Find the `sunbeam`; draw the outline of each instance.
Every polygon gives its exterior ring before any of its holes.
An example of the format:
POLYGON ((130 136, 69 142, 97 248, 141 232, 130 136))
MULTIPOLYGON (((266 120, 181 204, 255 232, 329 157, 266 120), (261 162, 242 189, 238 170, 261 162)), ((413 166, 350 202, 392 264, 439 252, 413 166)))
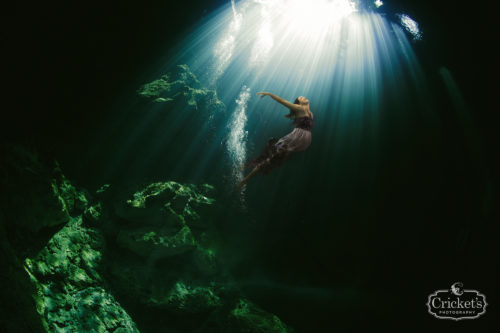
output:
MULTIPOLYGON (((297 0, 232 0, 204 20, 184 41, 180 53, 169 62, 167 69, 183 63, 190 72, 186 77, 195 77, 200 89, 209 89, 226 107, 225 115, 198 130, 195 138, 178 158, 175 174, 186 173, 190 164, 191 175, 222 174, 233 185, 242 177, 241 165, 261 151, 269 138, 285 135, 291 129, 283 118, 286 109, 267 100, 258 100, 248 92, 270 91, 290 101, 301 95, 309 98, 311 110, 315 113, 316 125, 311 148, 322 152, 322 165, 326 168, 339 162, 352 163, 352 168, 357 168, 364 142, 370 141, 370 152, 364 152, 375 157, 380 146, 380 118, 391 110, 396 113, 390 116, 399 122, 398 127, 392 130, 405 133, 413 116, 406 104, 410 95, 419 97, 414 103, 425 105, 428 99, 425 80, 410 43, 421 37, 417 23, 405 16, 399 16, 400 22, 393 22, 375 10, 359 10, 357 2, 346 0, 319 0, 306 2, 297 0), (322 140, 320 147, 314 144, 315 140, 322 140), (216 171, 213 161, 218 161, 216 171)), ((169 95, 156 96, 154 101, 167 103, 180 94, 205 97, 204 91, 196 95, 186 89, 181 79, 177 85, 169 84, 169 95)), ((170 115, 166 126, 174 130, 182 125, 177 121, 184 120, 184 127, 190 117, 170 115)), ((169 140, 158 142, 159 150, 169 140)), ((188 106, 194 103, 189 96, 188 106)))

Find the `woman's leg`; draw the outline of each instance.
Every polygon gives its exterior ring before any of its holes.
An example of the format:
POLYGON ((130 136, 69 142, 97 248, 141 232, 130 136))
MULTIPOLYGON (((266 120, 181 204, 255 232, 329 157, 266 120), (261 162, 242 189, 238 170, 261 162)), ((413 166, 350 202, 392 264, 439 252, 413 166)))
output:
POLYGON ((267 141, 266 146, 259 156, 251 160, 240 167, 240 170, 243 171, 251 167, 254 167, 264 160, 269 158, 273 153, 275 150, 274 144, 279 140, 271 136, 271 138, 267 141))
POLYGON ((259 169, 259 166, 256 166, 237 186, 239 190, 241 189, 244 184, 246 184, 247 181, 257 173, 258 173, 259 169))

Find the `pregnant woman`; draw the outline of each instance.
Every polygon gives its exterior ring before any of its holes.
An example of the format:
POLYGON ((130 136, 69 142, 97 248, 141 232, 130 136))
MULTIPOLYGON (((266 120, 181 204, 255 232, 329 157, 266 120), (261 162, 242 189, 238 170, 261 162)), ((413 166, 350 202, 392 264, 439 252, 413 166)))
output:
POLYGON ((309 107, 309 100, 302 96, 298 97, 293 104, 286 100, 269 92, 258 92, 261 98, 268 96, 289 109, 290 113, 284 117, 292 119, 295 126, 293 131, 280 139, 270 138, 264 151, 258 156, 245 165, 245 168, 253 167, 253 169, 238 185, 239 189, 253 176, 259 172, 267 174, 274 168, 283 164, 294 153, 307 149, 311 143, 311 130, 314 124, 313 120, 314 116, 309 107))

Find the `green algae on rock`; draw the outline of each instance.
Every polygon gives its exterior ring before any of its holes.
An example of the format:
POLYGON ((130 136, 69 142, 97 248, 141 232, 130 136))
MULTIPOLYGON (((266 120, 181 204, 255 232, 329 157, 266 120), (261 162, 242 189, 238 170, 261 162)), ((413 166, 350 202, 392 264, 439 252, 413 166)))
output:
POLYGON ((151 301, 155 306, 163 305, 175 312, 184 313, 200 313, 209 312, 222 305, 221 299, 216 294, 211 286, 192 286, 188 285, 183 281, 177 281, 163 299, 152 298, 151 301))
POLYGON ((216 200, 208 198, 205 195, 213 191, 214 187, 208 184, 204 184, 200 186, 197 186, 193 184, 183 185, 174 181, 169 181, 165 182, 160 182, 152 183, 142 190, 134 193, 134 200, 127 200, 127 203, 133 207, 140 208, 146 208, 146 202, 151 200, 152 198, 165 197, 175 199, 179 197, 189 198, 189 201, 194 201, 198 203, 211 204, 216 200))
POLYGON ((208 108, 217 111, 223 111, 225 108, 224 104, 220 101, 215 90, 202 88, 200 82, 191 71, 187 65, 183 64, 176 67, 175 72, 163 75, 158 79, 144 85, 140 87, 137 92, 139 95, 152 100, 157 103, 161 103, 172 102, 180 98, 184 100, 189 106, 198 109, 208 108))
POLYGON ((238 288, 229 283, 230 279, 225 270, 218 261, 216 253, 212 246, 217 237, 212 229, 209 209, 216 202, 211 196, 215 191, 214 187, 208 184, 199 185, 181 184, 173 181, 152 183, 133 193, 130 199, 124 199, 121 204, 115 204, 117 215, 129 222, 118 232, 116 243, 138 256, 132 256, 126 251, 120 251, 116 253, 110 267, 114 290, 133 308, 137 318, 146 316, 152 311, 157 311, 171 320, 173 327, 181 331, 191 331, 202 332, 205 326, 220 332, 291 332, 275 315, 261 309, 250 301, 244 300, 238 288), (191 316, 201 323, 196 325, 190 320, 191 316))
POLYGON ((63 210, 67 212, 67 214, 71 216, 75 216, 81 214, 86 208, 88 204, 88 201, 85 194, 83 190, 76 188, 64 175, 61 170, 58 162, 55 162, 56 165, 53 172, 55 177, 52 180, 52 187, 55 193, 58 197, 62 204, 63 210))
POLYGON ((117 242, 120 245, 129 249, 139 255, 144 257, 148 257, 152 255, 156 257, 161 257, 175 255, 191 250, 195 248, 195 241, 190 229, 186 225, 176 232, 164 229, 157 231, 149 229, 127 230, 121 230, 118 235, 117 242))
POLYGON ((2 189, 2 198, 14 205, 0 209, 0 234, 2 262, 9 272, 8 278, 0 276, 1 284, 9 286, 2 297, 2 301, 12 298, 8 306, 16 307, 15 317, 9 319, 10 308, 2 305, 2 320, 10 322, 4 327, 30 332, 138 332, 138 327, 145 332, 169 331, 176 332, 279 332, 280 322, 275 316, 253 305, 246 309, 233 306, 243 296, 217 255, 218 234, 212 222, 215 204, 215 188, 208 184, 182 184, 172 181, 153 183, 136 192, 124 193, 114 186, 106 185, 97 190, 93 199, 84 189, 77 189, 62 173, 58 164, 51 170, 32 164, 25 168, 19 163, 19 167, 9 167, 2 170, 17 175, 12 182, 2 189), (22 208, 31 214, 17 215, 28 220, 15 225, 8 223, 22 208), (22 203, 23 196, 31 200, 22 203))
POLYGON ((263 310, 247 299, 239 299, 234 309, 230 313, 229 317, 230 329, 231 332, 244 332, 281 333, 292 332, 292 330, 280 320, 277 316, 263 310))
POLYGON ((42 229, 58 226, 68 221, 69 215, 73 210, 75 201, 70 203, 68 199, 79 195, 79 191, 72 187, 66 187, 62 184, 57 161, 54 168, 49 168, 40 162, 36 153, 18 146, 6 147, 1 148, 3 160, 0 166, 2 172, 0 180, 2 201, 5 205, 6 220, 15 221, 15 225, 19 232, 26 233, 36 233, 42 229))
POLYGON ((43 247, 58 228, 69 220, 69 215, 65 207, 66 202, 61 194, 66 190, 53 187, 57 175, 51 164, 47 165, 41 162, 38 153, 22 146, 2 144, 0 148, 0 262, 4 274, 0 274, 0 285, 4 286, 0 299, 0 327, 3 331, 12 332, 44 332, 43 320, 36 311, 36 304, 32 295, 37 295, 37 289, 31 282, 24 268, 24 258, 34 255, 43 247))
POLYGON ((42 318, 46 330, 52 332, 98 332, 113 331, 119 328, 124 328, 128 332, 138 332, 134 322, 111 294, 104 289, 105 284, 99 271, 105 242, 103 237, 97 229, 86 227, 82 222, 82 218, 71 218, 69 223, 53 236, 45 248, 41 250, 37 256, 25 259, 25 268, 38 291, 35 297, 37 304, 37 309, 42 318))
POLYGON ((202 210, 204 206, 214 205, 215 199, 206 197, 214 191, 213 186, 206 184, 199 186, 193 184, 183 185, 174 181, 152 183, 139 191, 133 193, 133 199, 129 199, 124 202, 118 202, 115 204, 116 214, 121 217, 132 222, 160 226, 174 226, 183 227, 187 222, 188 226, 192 223, 200 226, 200 216, 195 210, 202 210))

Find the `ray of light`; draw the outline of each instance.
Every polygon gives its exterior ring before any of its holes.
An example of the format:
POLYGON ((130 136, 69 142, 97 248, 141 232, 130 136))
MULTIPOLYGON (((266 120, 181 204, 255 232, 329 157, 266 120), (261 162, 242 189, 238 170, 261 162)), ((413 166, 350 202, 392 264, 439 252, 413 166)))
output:
MULTIPOLYGON (((375 12, 358 12, 355 2, 348 0, 246 0, 236 1, 232 0, 205 19, 185 40, 177 56, 171 59, 165 68, 185 62, 207 88, 216 89, 218 97, 227 105, 225 124, 218 124, 217 131, 212 147, 201 152, 196 149, 196 143, 203 140, 206 129, 199 129, 178 160, 177 172, 187 172, 186 165, 191 165, 192 173, 200 175, 215 171, 213 165, 223 169, 218 153, 224 148, 231 181, 241 178, 238 169, 245 160, 260 152, 270 136, 280 137, 292 130, 283 118, 287 110, 268 99, 260 100, 247 92, 270 91, 291 101, 301 94, 311 99, 311 108, 317 120, 314 135, 321 135, 322 145, 312 145, 310 149, 320 152, 325 166, 339 162, 352 163, 354 170, 362 157, 358 152, 368 141, 372 150, 368 153, 374 156, 381 143, 379 139, 381 118, 390 110, 401 110, 392 116, 400 122, 394 131, 405 133, 413 116, 405 113, 407 96, 414 95, 422 102, 427 96, 424 87, 425 80, 408 39, 402 28, 375 12)), ((190 125, 182 122, 184 116, 170 117, 165 129, 167 133, 176 128, 190 125)), ((419 26, 405 19, 399 23, 413 36, 413 28, 419 26)), ((159 140, 157 146, 165 147, 166 141, 159 140)))

